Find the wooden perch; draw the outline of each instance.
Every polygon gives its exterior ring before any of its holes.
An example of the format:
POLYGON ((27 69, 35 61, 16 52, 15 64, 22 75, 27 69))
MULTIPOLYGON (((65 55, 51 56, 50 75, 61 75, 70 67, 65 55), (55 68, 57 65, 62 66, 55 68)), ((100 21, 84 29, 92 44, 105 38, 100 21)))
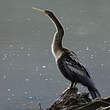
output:
POLYGON ((92 100, 89 98, 89 94, 88 93, 84 93, 78 94, 77 91, 78 93, 78 89, 76 88, 72 89, 69 89, 62 94, 47 110, 110 110, 110 97, 105 98, 101 99, 98 99, 92 100))
MULTIPOLYGON (((82 93, 78 94, 78 90, 77 88, 74 88, 66 90, 64 93, 62 93, 60 97, 54 101, 52 105, 48 108, 45 110, 110 110, 110 97, 108 97, 100 99, 91 100, 89 97, 89 93, 82 93)), ((43 110, 40 104, 39 103, 39 108, 38 106, 30 110, 43 110)))

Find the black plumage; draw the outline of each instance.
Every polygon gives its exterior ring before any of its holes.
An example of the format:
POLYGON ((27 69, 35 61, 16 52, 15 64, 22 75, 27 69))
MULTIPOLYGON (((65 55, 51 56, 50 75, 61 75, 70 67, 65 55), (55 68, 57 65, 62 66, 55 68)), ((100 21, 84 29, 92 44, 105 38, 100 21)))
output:
POLYGON ((31 8, 42 13, 46 14, 52 21, 55 25, 56 27, 56 31, 53 39, 52 46, 52 52, 54 56, 58 67, 60 71, 64 76, 64 77, 70 81, 71 81, 71 86, 69 87, 74 87, 72 86, 77 84, 75 83, 80 83, 88 88, 89 91, 93 99, 99 97, 101 97, 100 93, 99 93, 94 84, 90 76, 87 71, 79 62, 76 54, 73 52, 65 48, 64 49, 62 45, 62 41, 64 33, 64 32, 63 28, 61 24, 52 12, 47 10, 43 10, 35 8, 31 8))
POLYGON ((84 67, 85 66, 83 66, 79 63, 77 58, 75 54, 73 52, 69 51, 68 52, 64 52, 61 57, 57 60, 58 67, 62 74, 63 74, 65 78, 71 81, 71 83, 78 82, 76 83, 81 83, 83 85, 87 87, 90 92, 93 99, 97 97, 101 97, 100 93, 99 93, 94 84, 90 76, 87 71, 84 67))

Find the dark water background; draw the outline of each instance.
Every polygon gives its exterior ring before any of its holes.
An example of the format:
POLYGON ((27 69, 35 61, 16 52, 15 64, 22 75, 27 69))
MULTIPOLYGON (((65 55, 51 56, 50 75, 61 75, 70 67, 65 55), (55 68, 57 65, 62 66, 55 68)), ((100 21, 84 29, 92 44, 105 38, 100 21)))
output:
MULTIPOLYGON (((0 3, 0 110, 29 110, 35 103, 40 102, 44 108, 50 104, 55 98, 59 96, 64 89, 69 83, 69 82, 64 79, 57 69, 55 62, 50 49, 51 45, 52 38, 55 31, 54 25, 52 23, 47 17, 34 11, 31 9, 33 6, 38 8, 49 9, 54 11, 61 21, 65 29, 64 45, 70 49, 76 52, 80 60, 90 72, 90 73, 102 95, 102 96, 106 96, 110 95, 110 0, 1 0, 0 3)), ((86 91, 85 87, 79 86, 80 90, 86 91)))

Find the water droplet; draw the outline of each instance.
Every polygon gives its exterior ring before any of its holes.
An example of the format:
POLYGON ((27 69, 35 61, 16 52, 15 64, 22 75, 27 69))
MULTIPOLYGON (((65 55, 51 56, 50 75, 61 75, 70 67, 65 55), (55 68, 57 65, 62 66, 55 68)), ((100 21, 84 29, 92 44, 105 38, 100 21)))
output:
POLYGON ((107 43, 107 41, 104 41, 104 43, 107 43))
POLYGON ((23 93, 26 95, 29 93, 26 91, 23 93))
POLYGON ((11 43, 9 46, 10 48, 14 47, 11 43))
POLYGON ((12 93, 11 95, 14 97, 16 95, 12 93))
POLYGON ((12 100, 10 99, 12 98, 8 98, 8 101, 12 100))
POLYGON ((34 98, 31 96, 27 98, 32 99, 34 98))
POLYGON ((94 57, 94 55, 90 55, 92 56, 89 58, 93 59, 94 57))
POLYGON ((43 66, 41 67, 45 69, 46 67, 47 66, 43 66))
POLYGON ((31 56, 30 52, 29 54, 28 52, 27 56, 31 56))
POLYGON ((56 96, 58 96, 58 93, 56 93, 56 96))
POLYGON ((40 75, 41 76, 42 76, 41 72, 40 75))
POLYGON ((89 49, 89 47, 86 47, 87 52, 89 49))
POLYGON ((8 56, 8 54, 6 52, 3 56, 2 60, 5 60, 8 56))
POLYGON ((79 51, 76 52, 79 53, 79 51))
POLYGON ((3 75, 3 79, 7 79, 7 76, 5 75, 3 75))
POLYGON ((27 78, 26 77, 25 82, 29 82, 29 80, 31 79, 27 78))
POLYGON ((8 92, 12 91, 10 90, 12 89, 8 89, 8 92))
POLYGON ((47 81, 49 79, 46 78, 45 80, 47 81))
POLYGON ((102 69, 104 66, 104 64, 101 64, 102 69))

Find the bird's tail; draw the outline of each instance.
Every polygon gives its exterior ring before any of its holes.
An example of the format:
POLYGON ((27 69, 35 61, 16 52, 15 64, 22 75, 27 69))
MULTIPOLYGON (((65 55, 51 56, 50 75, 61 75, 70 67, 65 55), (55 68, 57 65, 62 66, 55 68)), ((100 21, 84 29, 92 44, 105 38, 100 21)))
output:
POLYGON ((94 89, 92 88, 93 89, 89 88, 88 89, 93 99, 97 98, 101 98, 101 96, 99 92, 95 87, 94 89))

